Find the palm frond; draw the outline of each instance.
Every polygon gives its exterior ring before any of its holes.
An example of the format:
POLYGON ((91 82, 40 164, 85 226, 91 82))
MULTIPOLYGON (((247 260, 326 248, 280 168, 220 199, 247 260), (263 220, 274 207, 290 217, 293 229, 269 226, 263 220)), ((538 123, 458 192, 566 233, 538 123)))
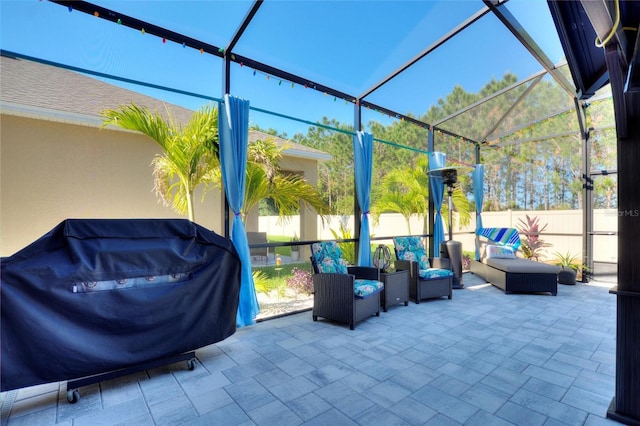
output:
POLYGON ((108 109, 101 112, 105 119, 103 125, 113 124, 126 129, 139 131, 155 140, 163 148, 163 154, 153 159, 154 191, 164 205, 170 204, 178 214, 188 214, 190 219, 194 220, 192 197, 196 187, 207 182, 208 176, 213 169, 219 166, 218 151, 218 110, 213 106, 209 105, 198 111, 194 112, 186 126, 181 129, 167 108, 168 121, 158 114, 132 103, 117 109, 108 109))
POLYGON ((315 187, 310 184, 300 176, 294 175, 279 175, 274 178, 273 183, 274 190, 270 196, 273 200, 276 207, 282 216, 288 216, 296 214, 299 210, 300 206, 307 209, 312 209, 322 216, 332 213, 322 197, 315 187))
POLYGON ((107 109, 100 112, 105 119, 102 127, 110 124, 118 126, 125 129, 138 131, 150 137, 159 144, 162 148, 166 149, 167 144, 172 140, 174 131, 171 127, 160 114, 151 112, 145 108, 139 106, 132 102, 131 104, 122 107, 118 109, 107 109))
POLYGON ((266 172, 259 166, 250 162, 247 167, 244 207, 245 212, 251 211, 262 199, 271 198, 281 217, 297 215, 301 207, 314 210, 321 215, 330 214, 330 210, 315 187, 299 176, 281 174, 274 176, 271 182, 268 181, 266 172))
POLYGON ((214 156, 216 160, 219 160, 219 146, 218 123, 218 109, 213 105, 209 104, 194 113, 183 130, 183 134, 186 139, 193 142, 193 146, 203 150, 207 153, 214 156))
POLYGON ((269 138, 265 140, 257 140, 249 147, 248 154, 248 162, 250 162, 260 166, 265 172, 266 178, 271 182, 272 180, 280 171, 279 161, 282 157, 282 152, 285 147, 278 147, 273 138, 269 138))

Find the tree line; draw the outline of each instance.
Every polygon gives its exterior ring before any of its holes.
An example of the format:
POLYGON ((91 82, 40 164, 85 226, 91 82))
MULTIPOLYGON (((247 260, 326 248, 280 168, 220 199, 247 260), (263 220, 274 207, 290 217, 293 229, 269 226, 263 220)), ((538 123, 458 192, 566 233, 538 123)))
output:
MULTIPOLYGON (((467 136, 475 142, 435 131, 435 150, 445 152, 449 164, 475 164, 476 141, 480 142, 480 163, 484 165, 484 211, 554 209, 582 209, 583 146, 572 99, 552 81, 542 80, 510 113, 505 114, 528 87, 524 86, 506 92, 457 116, 453 116, 455 112, 515 83, 518 79, 512 74, 506 74, 501 81, 492 80, 478 93, 469 93, 459 86, 418 119, 432 124, 452 115, 452 118, 437 125, 439 129, 467 136), (505 129, 518 129, 507 135, 505 129)), ((394 143, 375 142, 372 187, 372 212, 379 214, 386 211, 424 213, 425 205, 419 201, 410 183, 420 182, 416 174, 425 173, 427 155, 411 149, 427 151, 428 130, 409 122, 398 120, 386 126, 378 122, 368 122, 368 130, 377 139, 394 143)), ((353 132, 353 126, 324 117, 318 127, 310 127, 306 134, 295 134, 293 141, 331 154, 333 159, 319 166, 319 191, 336 214, 353 214, 354 195, 352 136, 326 127, 353 132)), ((590 138, 593 167, 615 168, 616 142, 615 129, 597 130, 614 122, 610 99, 591 104, 587 109, 587 126, 592 129, 590 138)), ((595 180, 594 201, 596 207, 615 207, 616 182, 614 177, 606 176, 595 180)), ((467 207, 460 199, 454 206, 459 210, 474 210, 472 182, 469 176, 461 176, 459 185, 461 193, 470 201, 467 207)), ((425 178, 422 186, 428 191, 428 185, 425 178)))
MULTIPOLYGON (((480 163, 485 166, 483 211, 582 208, 583 146, 575 113, 569 107, 574 101, 551 81, 540 81, 531 91, 524 85, 502 93, 486 102, 478 101, 515 84, 516 75, 506 74, 501 81, 492 80, 477 93, 469 93, 459 86, 417 119, 427 123, 438 123, 434 138, 435 150, 445 152, 450 165, 476 163, 476 148, 480 147, 480 163), (455 113, 469 105, 476 105, 461 114, 455 113)), ((309 127, 307 134, 295 134, 291 141, 331 154, 332 159, 318 164, 318 186, 313 188, 301 177, 288 174, 277 167, 284 148, 277 148, 273 141, 258 141, 249 147, 244 214, 259 204, 262 214, 295 215, 301 203, 321 214, 352 215, 354 210, 353 125, 324 117, 319 125, 309 127)), ((209 105, 194 113, 188 123, 179 126, 167 110, 168 118, 132 103, 114 110, 103 110, 104 123, 140 131, 155 140, 163 149, 163 154, 154 159, 155 190, 160 200, 193 220, 193 195, 195 187, 222 188, 218 153, 217 108, 209 105)), ((408 224, 412 215, 425 215, 429 201, 428 129, 407 121, 397 120, 387 126, 372 120, 366 127, 375 136, 371 199, 372 217, 388 212, 401 213, 408 224)), ((586 114, 592 160, 596 168, 611 170, 616 165, 616 145, 615 128, 607 125, 613 122, 613 109, 610 100, 597 102, 587 108, 586 114)), ((466 224, 475 208, 470 175, 459 176, 453 199, 460 223, 466 224)), ((594 182, 594 207, 616 207, 616 178, 605 173, 594 182)), ((446 194, 442 217, 447 218, 446 194)), ((429 232, 429 225, 425 219, 422 232, 429 232)), ((278 131, 271 129, 263 132, 277 135, 278 131)))

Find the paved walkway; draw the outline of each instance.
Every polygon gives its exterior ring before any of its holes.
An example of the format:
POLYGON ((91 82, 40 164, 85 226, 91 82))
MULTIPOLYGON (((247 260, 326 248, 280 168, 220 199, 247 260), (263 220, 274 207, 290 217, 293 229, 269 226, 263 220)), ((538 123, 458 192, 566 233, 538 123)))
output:
POLYGON ((507 295, 490 285, 480 283, 476 276, 465 274, 466 289, 454 291, 454 298, 399 305, 359 323, 353 332, 346 326, 323 321, 313 322, 310 311, 263 322, 241 329, 225 341, 197 350, 197 368, 192 372, 182 363, 81 388, 81 399, 75 404, 67 403, 65 382, 27 388, 2 394, 2 424, 15 425, 250 425, 503 425, 618 424, 604 418, 614 392, 616 297, 608 293, 608 285, 559 286, 559 295, 507 295))

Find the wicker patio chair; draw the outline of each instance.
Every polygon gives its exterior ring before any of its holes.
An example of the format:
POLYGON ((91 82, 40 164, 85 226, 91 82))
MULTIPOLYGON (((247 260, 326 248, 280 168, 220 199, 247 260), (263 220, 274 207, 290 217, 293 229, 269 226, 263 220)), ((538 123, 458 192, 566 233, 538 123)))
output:
MULTIPOLYGON (((268 264, 269 251, 268 247, 262 247, 258 248, 250 248, 250 254, 252 261, 259 259, 263 261, 265 265, 268 264)), ((249 245, 254 244, 260 244, 268 242, 266 232, 255 232, 247 231, 247 238, 249 245)))
POLYGON ((447 296, 449 300, 452 298, 453 278, 453 273, 451 270, 449 259, 443 258, 428 258, 425 249, 423 239, 419 237, 397 237, 393 239, 396 258, 395 265, 396 270, 410 270, 410 280, 409 291, 410 297, 417 305, 422 300, 447 296))
POLYGON ((313 276, 314 294, 313 321, 317 321, 318 317, 349 324, 350 329, 354 330, 355 324, 373 315, 380 316, 380 293, 384 287, 379 278, 379 269, 370 267, 347 266, 339 247, 335 242, 320 242, 311 244, 311 261, 315 272, 313 276))

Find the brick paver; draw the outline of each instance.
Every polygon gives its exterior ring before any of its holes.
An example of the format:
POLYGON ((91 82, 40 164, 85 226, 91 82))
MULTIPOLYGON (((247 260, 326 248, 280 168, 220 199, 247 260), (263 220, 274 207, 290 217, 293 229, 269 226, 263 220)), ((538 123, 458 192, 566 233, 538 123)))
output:
POLYGON ((312 320, 310 311, 271 320, 241 329, 226 340, 196 351, 198 361, 194 372, 179 364, 80 388, 81 399, 74 405, 67 402, 65 381, 2 393, 2 425, 148 424, 153 425, 209 424, 278 425, 466 424, 471 425, 618 424, 606 419, 606 408, 614 393, 616 300, 605 285, 594 283, 559 287, 558 296, 506 294, 470 274, 465 274, 466 289, 455 290, 452 301, 445 298, 390 308, 388 312, 359 323, 352 332, 346 325, 312 320))

